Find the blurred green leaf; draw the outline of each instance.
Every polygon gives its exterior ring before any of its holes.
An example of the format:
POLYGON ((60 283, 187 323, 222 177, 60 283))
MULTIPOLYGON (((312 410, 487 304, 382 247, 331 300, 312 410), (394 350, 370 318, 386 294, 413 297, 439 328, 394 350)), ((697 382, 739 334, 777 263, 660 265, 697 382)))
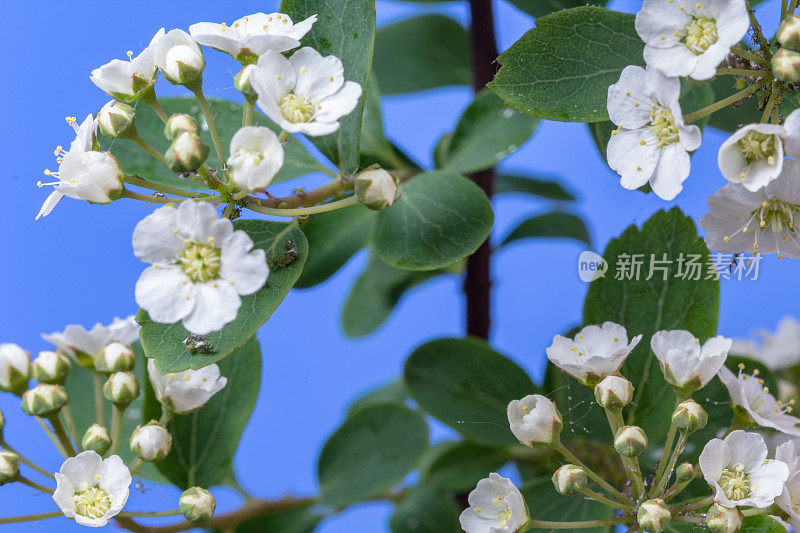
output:
POLYGON ((507 0, 513 5, 522 11, 536 18, 543 16, 556 11, 577 7, 589 5, 598 6, 603 6, 608 3, 608 0, 507 0))
POLYGON ((509 459, 509 454, 506 449, 476 444, 466 441, 444 441, 430 449, 423 460, 420 469, 420 476, 425 483, 447 492, 465 492, 473 489, 479 480, 487 476, 487 473, 499 470, 509 459))
POLYGON ((770 516, 760 515, 756 515, 745 518, 739 531, 741 533, 784 533, 787 529, 770 516))
MULTIPOLYGON (((261 515, 257 518, 240 524, 235 527, 235 533, 312 533, 324 517, 311 511, 308 506, 302 506, 295 509, 283 510, 261 515)), ((214 533, 224 533, 217 529, 214 533)))
POLYGON ((580 217, 567 213, 554 211, 549 213, 534 216, 526 219, 517 225, 503 240, 501 247, 517 240, 528 238, 540 238, 544 237, 573 239, 591 246, 591 239, 587 227, 580 217))
POLYGON ((389 527, 392 533, 458 533, 462 531, 459 522, 459 509, 451 498, 425 485, 418 485, 410 490, 396 506, 389 522, 389 527))
POLYGON ((397 379, 385 385, 384 385, 371 390, 361 396, 351 403, 347 411, 347 416, 351 417, 357 412, 368 407, 389 403, 404 404, 408 397, 403 379, 397 379))
MULTIPOLYGON (((564 496, 557 493, 549 476, 544 476, 527 483, 520 490, 528 503, 535 502, 535 516, 538 520, 561 521, 565 520, 574 521, 603 520, 614 518, 614 510, 589 499, 577 496, 564 496)), ((603 526, 605 527, 585 528, 579 530, 567 529, 562 531, 579 531, 591 533, 610 533, 614 530, 614 526, 603 526)))
POLYGON ((495 176, 494 191, 495 194, 513 193, 523 193, 547 199, 567 201, 575 201, 575 196, 556 181, 548 180, 543 180, 536 177, 518 175, 500 174, 495 176))
POLYGON ((381 94, 373 72, 368 86, 362 126, 360 145, 360 167, 365 168, 376 163, 386 169, 418 169, 419 167, 415 162, 385 137, 381 108, 381 94))

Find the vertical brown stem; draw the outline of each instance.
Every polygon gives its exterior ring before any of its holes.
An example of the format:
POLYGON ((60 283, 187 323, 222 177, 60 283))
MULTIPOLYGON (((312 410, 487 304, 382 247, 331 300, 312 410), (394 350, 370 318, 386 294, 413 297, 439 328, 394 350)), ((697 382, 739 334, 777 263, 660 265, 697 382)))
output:
MULTIPOLYGON (((466 296, 467 334, 488 339, 491 322, 490 312, 491 302, 491 278, 490 263, 491 249, 487 239, 468 260, 464 289, 466 296)), ((471 40, 473 75, 473 89, 476 93, 483 89, 493 78, 496 71, 497 46, 495 37, 492 0, 470 0, 471 19, 472 23, 470 32, 471 40)), ((493 193, 494 168, 470 174, 470 178, 491 198, 493 193)))

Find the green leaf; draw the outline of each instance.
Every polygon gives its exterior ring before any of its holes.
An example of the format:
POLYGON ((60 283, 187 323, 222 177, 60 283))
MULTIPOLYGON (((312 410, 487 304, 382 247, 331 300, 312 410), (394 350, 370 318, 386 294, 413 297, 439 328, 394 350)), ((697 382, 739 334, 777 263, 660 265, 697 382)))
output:
POLYGON ((285 267, 279 266, 271 269, 266 285, 253 295, 243 296, 241 306, 237 318, 221 330, 204 336, 212 345, 212 349, 206 353, 190 352, 183 346, 182 341, 191 334, 180 323, 166 324, 154 322, 144 310, 140 309, 136 317, 137 322, 141 325, 140 336, 145 355, 154 359, 159 370, 163 373, 183 371, 190 368, 197 369, 219 361, 244 344, 264 324, 284 298, 299 276, 306 258, 308 247, 305 237, 296 222, 284 223, 260 220, 238 220, 234 222, 234 229, 246 231, 254 243, 254 248, 264 249, 268 259, 284 253, 286 244, 293 241, 296 254, 296 259, 285 267))
POLYGON ((345 80, 360 84, 364 91, 354 111, 340 120, 341 125, 338 131, 321 137, 311 137, 312 142, 345 174, 356 172, 359 162, 359 140, 365 99, 372 61, 375 36, 375 13, 374 0, 281 0, 280 12, 287 14, 294 20, 303 20, 315 14, 319 17, 311 30, 301 41, 304 46, 310 46, 324 56, 334 55, 342 61, 345 80))
POLYGON ((487 86, 500 96, 508 106, 521 112, 550 120, 587 122, 608 120, 606 103, 608 87, 618 81, 622 69, 629 65, 644 65, 642 54, 644 44, 634 29, 634 16, 596 7, 578 7, 547 15, 537 20, 535 28, 529 31, 497 59, 502 66, 494 80, 487 86))
POLYGON ((440 87, 456 85, 470 85, 472 81, 471 52, 467 30, 456 21, 446 16, 434 14, 413 17, 378 28, 375 46, 374 70, 384 93, 389 95, 410 93, 440 87))
POLYGON ((397 379, 387 384, 371 390, 354 401, 349 407, 347 411, 347 416, 350 417, 359 411, 365 408, 388 403, 405 404, 408 396, 402 379, 397 379))
POLYGON ((609 0, 507 0, 513 5, 522 11, 536 18, 543 16, 556 11, 577 7, 589 5, 600 6, 604 6, 609 0))
MULTIPOLYGON (((614 510, 597 502, 578 496, 564 496, 557 493, 554 488, 550 477, 543 476, 527 483, 522 487, 521 491, 529 506, 536 509, 534 510, 536 520, 559 521, 567 520, 572 521, 604 520, 614 518, 614 510)), ((609 533, 614 530, 614 526, 603 526, 605 527, 586 528, 578 530, 566 529, 559 531, 579 531, 589 533, 609 533)))
POLYGON ((368 243, 376 213, 359 204, 329 212, 314 215, 302 229, 308 242, 309 254, 300 277, 295 286, 299 288, 308 288, 325 281, 335 273, 354 255, 368 243))
POLYGON ((411 489, 396 506, 389 522, 389 527, 392 533, 457 533, 461 531, 459 520, 459 509, 451 498, 425 485, 419 485, 411 489))
MULTIPOLYGON (((184 489, 194 486, 210 487, 221 483, 232 474, 232 463, 242 434, 249 420, 257 399, 261 380, 261 353, 257 339, 253 337, 245 345, 234 352, 233 357, 227 358, 219 363, 220 374, 228 379, 226 386, 211 398, 207 404, 193 413, 175 416, 168 424, 168 428, 173 437, 171 453, 164 459, 155 464, 158 470, 177 487, 184 489)), ((147 419, 158 419, 161 415, 161 408, 148 381, 145 389, 144 412, 147 419)))
POLYGON ((412 270, 431 270, 447 266, 472 253, 484 242, 490 233, 494 218, 490 202, 481 189, 465 177, 453 171, 431 171, 419 175, 410 180, 401 190, 402 196, 393 206, 379 212, 371 237, 372 247, 385 262, 394 267, 412 270))
MULTIPOLYGON (((235 533, 312 533, 325 516, 316 514, 309 509, 309 504, 301 507, 273 512, 262 515, 252 520, 241 523, 235 527, 235 533)), ((222 533, 217 528, 216 533, 222 533)))
POLYGON ((506 409, 509 402, 537 392, 534 385, 524 370, 511 360, 492 349, 483 341, 473 338, 458 339, 448 338, 431 341, 417 348, 409 357, 405 364, 404 378, 409 394, 425 411, 471 440, 485 445, 504 445, 516 442, 508 426, 506 409))
POLYGON ((498 97, 487 89, 479 92, 463 113, 457 124, 449 143, 446 158, 444 164, 445 168, 467 173, 490 168, 512 153, 530 138, 538 127, 539 120, 516 112, 506 107, 498 97))
POLYGON ((505 238, 502 243, 502 247, 519 239, 548 237, 573 239, 591 246, 591 238, 584 222, 580 217, 567 213, 555 211, 528 218, 517 225, 505 238))
MULTIPOLYGON (((604 411, 597 403, 592 389, 579 383, 548 361, 545 372, 544 385, 545 394, 557 405, 562 415, 563 427, 561 437, 562 441, 566 443, 574 439, 610 439, 611 435, 606 415, 604 411)), ((575 336, 568 332, 567 336, 575 336)))
POLYGON ((787 530, 775 520, 769 516, 761 515, 756 515, 744 518, 742 525, 739 531, 742 533, 783 533, 787 530))
POLYGON ((544 180, 534 177, 518 175, 500 174, 495 177, 494 190, 494 194, 515 193, 523 193, 547 199, 567 201, 575 201, 575 196, 556 181, 550 180, 544 180))
POLYGON ((675 394, 664 378, 656 359, 649 351, 650 337, 658 330, 686 329, 703 341, 716 333, 719 309, 719 281, 705 279, 710 258, 708 250, 697 234, 695 224, 676 207, 667 212, 659 211, 639 228, 631 226, 618 238, 609 242, 603 256, 610 266, 606 276, 590 283, 584 305, 584 324, 599 324, 605 321, 613 321, 626 327, 629 337, 642 333, 642 340, 627 360, 622 370, 623 375, 634 381, 636 389, 625 419, 629 424, 641 426, 648 435, 666 435, 674 405, 675 394), (699 264, 700 280, 684 279, 678 274, 686 274, 689 270, 679 271, 681 253, 685 260, 694 257, 699 264), (633 261, 637 256, 643 265, 638 280, 621 279, 631 270, 618 267, 628 260, 633 261), (646 279, 653 264, 657 267, 650 280, 646 279), (667 260, 657 264, 651 260, 651 253, 657 261, 667 260))
POLYGON ((321 493, 320 502, 326 505, 345 505, 371 498, 391 488, 402 480, 414 467, 428 446, 428 426, 422 416, 404 406, 395 404, 383 404, 365 408, 358 411, 346 420, 326 442, 319 457, 318 472, 321 493))
POLYGON ((427 454, 420 469, 421 480, 443 491, 456 493, 468 491, 475 487, 478 481, 487 476, 487 473, 499 470, 509 459, 509 455, 505 449, 480 445, 469 442, 447 441, 435 445, 427 454))

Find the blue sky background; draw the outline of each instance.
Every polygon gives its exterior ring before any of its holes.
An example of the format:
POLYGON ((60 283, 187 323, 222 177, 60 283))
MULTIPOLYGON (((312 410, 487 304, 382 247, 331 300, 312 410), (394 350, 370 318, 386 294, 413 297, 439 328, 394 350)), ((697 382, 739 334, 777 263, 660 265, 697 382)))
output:
MULTIPOLYGON (((130 50, 141 50, 160 26, 186 28, 195 21, 231 21, 251 12, 276 10, 278 1, 219 1, 53 2, 6 0, 2 6, 7 23, 0 37, 0 59, 4 80, 0 87, 0 150, 3 155, 5 207, 0 222, 0 342, 15 342, 34 352, 49 348, 39 335, 75 322, 87 326, 136 311, 132 288, 144 266, 132 254, 129 237, 136 223, 150 211, 142 203, 123 200, 105 208, 65 199, 49 217, 34 223, 34 216, 48 192, 34 187, 44 168, 55 166, 52 151, 56 144, 67 145, 74 135, 63 119, 68 115, 82 117, 102 106, 108 98, 88 80, 90 70, 130 50)), ((244 435, 236 464, 243 486, 260 497, 314 494, 316 456, 325 439, 341 421, 346 405, 361 393, 396 378, 409 351, 427 339, 463 333, 463 302, 458 278, 438 278, 405 297, 387 324, 372 336, 358 340, 345 339, 339 329, 339 310, 352 282, 366 263, 363 252, 327 283, 309 290, 292 292, 259 334, 265 356, 261 394, 251 423, 244 435)), ((677 205, 696 220, 706 212, 706 198, 725 183, 716 166, 716 153, 725 135, 709 129, 692 161, 692 174, 676 201, 667 203, 654 196, 623 189, 597 153, 584 125, 544 122, 532 140, 501 164, 505 170, 560 179, 580 197, 573 208, 588 221, 596 251, 633 222, 640 224, 657 210, 677 205)), ((493 345, 540 378, 544 365, 544 350, 554 335, 580 320, 586 285, 577 278, 576 261, 583 247, 569 241, 522 241, 494 255, 493 345)), ((759 281, 722 282, 720 333, 742 336, 755 327, 771 327, 797 307, 785 283, 799 273, 798 263, 769 256, 762 263, 759 281)), ((468 88, 447 88, 414 95, 385 98, 383 107, 388 136, 419 161, 431 165, 433 143, 450 129, 471 98, 468 88)), ((21 414, 16 398, 3 394, 0 407, 8 420, 5 433, 7 440, 52 471, 57 470, 61 461, 34 420, 21 414)), ((366 503, 325 522, 320 531, 327 533, 385 531, 390 506, 366 503)), ((466 23, 468 9, 460 2, 438 4, 377 1, 378 25, 426 12, 442 12, 466 23)), ((0 517, 53 510, 51 498, 17 484, 1 488, 0 517)), ((231 82, 237 65, 225 54, 207 51, 206 95, 234 99, 239 97, 231 82)), ((548 204, 527 198, 496 199, 495 240, 528 215, 544 210, 548 204)), ((530 18, 504 2, 495 2, 500 50, 504 50, 534 25, 530 18)), ((147 484, 147 493, 132 492, 128 510, 174 509, 179 491, 147 484)), ((63 519, 14 526, 14 530, 76 532, 79 527, 63 519)), ((771 0, 758 9, 767 33, 777 28, 778 0, 771 0)), ((238 498, 228 490, 216 491, 219 513, 238 505, 238 498)), ((631 12, 638 10, 640 0, 614 0, 610 7, 631 12)), ((162 96, 182 93, 162 80, 157 87, 162 96)), ((448 432, 437 426, 433 437, 440 438, 448 432)))

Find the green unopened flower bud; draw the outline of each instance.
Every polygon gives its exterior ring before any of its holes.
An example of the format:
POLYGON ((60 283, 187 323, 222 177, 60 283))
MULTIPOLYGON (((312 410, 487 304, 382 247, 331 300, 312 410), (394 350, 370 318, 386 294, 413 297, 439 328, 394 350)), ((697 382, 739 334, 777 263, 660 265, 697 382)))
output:
POLYGON ((135 375, 130 372, 117 372, 110 375, 103 387, 103 391, 104 397, 114 404, 123 407, 128 405, 139 396, 139 384, 135 375))
POLYGON ((187 85, 193 83, 199 85, 205 64, 201 48, 188 33, 178 29, 174 29, 167 33, 158 40, 155 49, 155 62, 167 80, 174 84, 187 85))
POLYGON ((690 432, 699 430, 705 427, 708 420, 708 416, 705 410, 693 400, 689 399, 682 402, 677 406, 672 416, 672 421, 678 429, 690 432))
POLYGON ((557 492, 563 495, 574 495, 582 492, 588 486, 588 479, 586 473, 581 467, 571 464, 565 464, 556 470, 552 477, 552 481, 557 492))
POLYGON ((215 500, 210 492, 200 487, 195 486, 183 492, 179 500, 179 507, 181 512, 186 519, 191 522, 195 522, 206 521, 213 517, 216 505, 215 500))
POLYGON ((5 424, 5 419, 4 415, 1 410, 0 413, 0 441, 2 441, 3 431, 5 424))
POLYGON ((20 459, 17 454, 9 451, 0 451, 0 486, 15 481, 19 476, 19 465, 20 459))
POLYGON ((728 508, 715 503, 711 506, 706 514, 706 524, 708 529, 713 533, 735 533, 741 528, 743 519, 741 512, 736 508, 728 508))
POLYGON ((372 165, 358 175, 354 182, 354 190, 358 200, 371 210, 381 210, 392 205, 397 198, 397 185, 396 178, 388 172, 377 165, 372 165))
POLYGON ((783 19, 776 34, 776 38, 780 44, 789 49, 796 51, 800 51, 800 16, 796 15, 790 15, 783 19))
POLYGON ((102 456, 110 449, 112 442, 108 429, 96 423, 88 428, 81 441, 82 448, 85 450, 92 450, 102 456))
POLYGON ((0 391, 20 394, 28 388, 28 384, 30 372, 30 357, 28 352, 17 345, 12 343, 4 343, 0 345, 0 391))
POLYGON ((651 533, 661 533, 671 521, 671 514, 668 507, 662 499, 657 498, 643 502, 639 507, 637 513, 637 521, 642 529, 651 533))
POLYGON ((25 392, 22 397, 21 403, 21 407, 24 412, 30 416, 47 417, 56 414, 68 401, 68 395, 65 389, 61 385, 44 384, 40 384, 35 387, 25 392))
POLYGON ((180 173, 193 172, 205 161, 209 153, 209 146, 203 142, 199 135, 188 131, 184 131, 178 135, 169 148, 165 155, 168 164, 173 172, 180 173))
POLYGON ((648 442, 645 432, 639 426, 621 426, 618 430, 615 436, 614 443, 615 450, 621 455, 627 457, 634 457, 639 455, 646 449, 648 442))
POLYGON ((190 132, 199 135, 200 133, 200 129, 198 124, 193 117, 187 114, 173 114, 167 121, 164 128, 164 134, 167 139, 173 140, 184 132, 190 132))
POLYGON ((241 69, 234 77, 234 84, 237 89, 244 94, 247 98, 254 99, 258 96, 251 84, 251 75, 257 66, 254 64, 248 64, 241 69))
POLYGON ((120 102, 112 101, 102 107, 97 116, 98 125, 102 134, 112 139, 116 138, 128 132, 134 132, 135 109, 128 105, 120 102))
POLYGON ((634 389, 633 385, 627 379, 614 375, 606 377, 595 386, 594 391, 596 400, 599 405, 607 409, 619 409, 625 406, 631 401, 634 389))
POLYGON ((687 483, 695 477, 696 473, 694 468, 692 464, 688 463, 681 463, 676 469, 676 481, 679 483, 687 483))
POLYGON ((98 355, 95 364, 95 369, 104 373, 110 373, 128 371, 132 370, 135 365, 135 355, 132 349, 128 346, 119 342, 112 342, 103 348, 98 355))
POLYGON ((42 351, 34 360, 32 364, 32 378, 41 383, 58 384, 62 386, 71 368, 71 362, 66 356, 59 352, 47 351, 42 351))
POLYGON ((782 47, 772 56, 771 63, 773 74, 777 80, 792 83, 800 82, 800 53, 790 49, 782 47))
POLYGON ((146 425, 136 428, 132 435, 130 442, 130 446, 135 455, 144 461, 151 462, 159 461, 165 458, 169 453, 171 449, 172 437, 165 427, 154 421, 146 425))

